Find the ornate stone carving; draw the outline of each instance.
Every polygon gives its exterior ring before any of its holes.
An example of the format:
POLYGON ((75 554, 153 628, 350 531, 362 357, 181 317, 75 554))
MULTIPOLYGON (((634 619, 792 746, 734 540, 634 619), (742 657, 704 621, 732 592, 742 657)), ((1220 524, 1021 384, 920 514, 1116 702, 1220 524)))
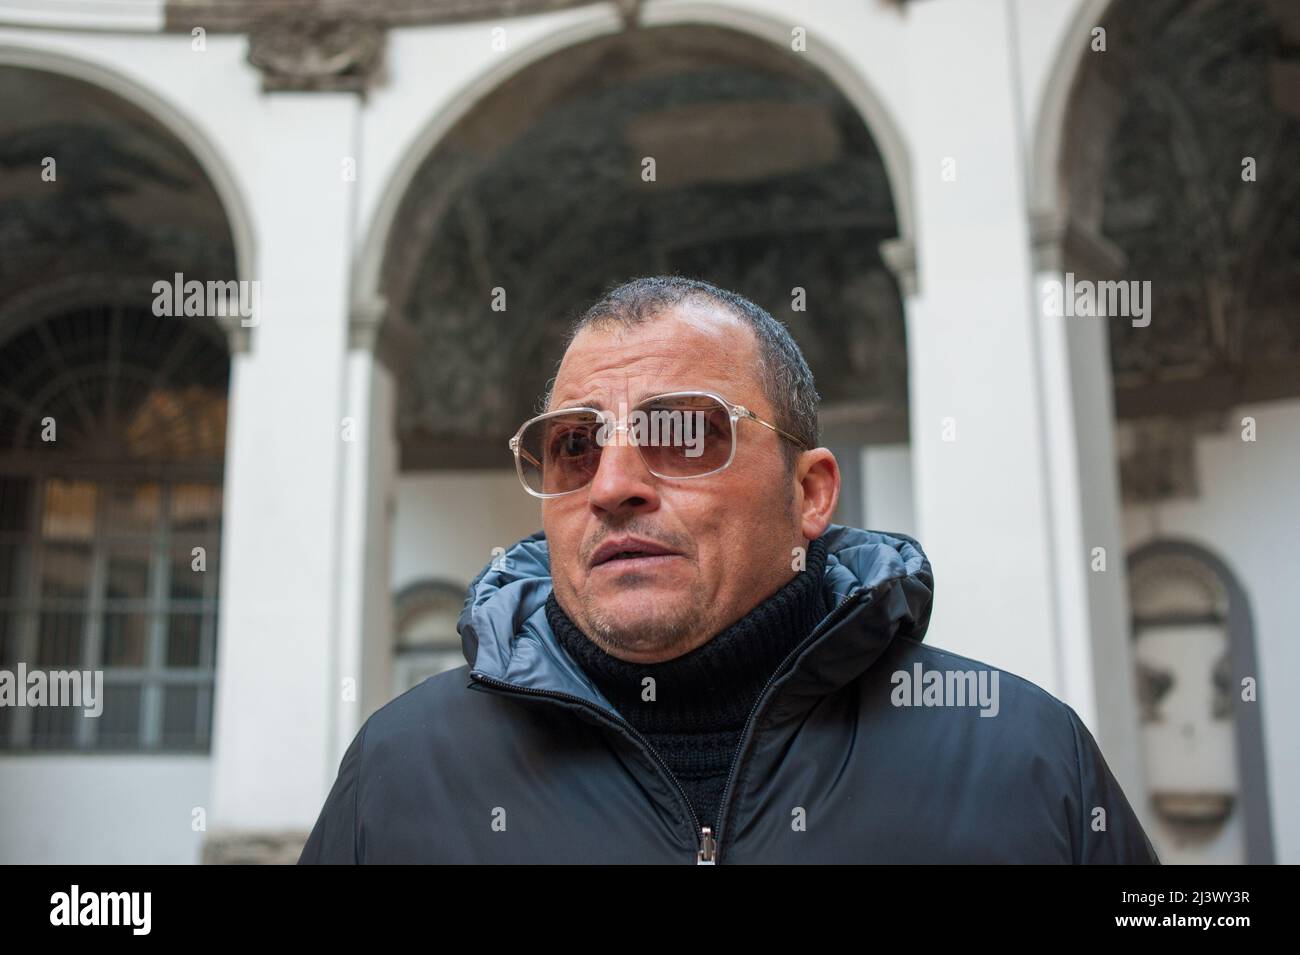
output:
MULTIPOLYGON (((395 27, 498 19, 539 14, 595 4, 602 0, 166 0, 165 30, 185 33, 197 28, 212 32, 247 32, 250 37, 249 61, 263 72, 266 91, 364 91, 379 72, 386 30, 395 27)), ((626 30, 639 24, 642 0, 615 0, 626 30)))
POLYGON ((365 91, 381 63, 385 31, 376 23, 358 19, 309 20, 303 21, 285 18, 262 20, 253 27, 249 36, 249 62, 262 72, 264 91, 365 91))
POLYGON ((632 29, 640 25, 640 19, 642 14, 643 0, 614 0, 617 7, 625 29, 632 29))

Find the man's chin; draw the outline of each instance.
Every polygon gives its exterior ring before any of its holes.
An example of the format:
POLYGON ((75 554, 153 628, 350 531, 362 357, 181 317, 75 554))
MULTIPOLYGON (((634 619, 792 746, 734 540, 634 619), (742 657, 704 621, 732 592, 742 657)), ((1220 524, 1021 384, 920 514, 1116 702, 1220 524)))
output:
POLYGON ((594 602, 587 607, 588 618, 595 636, 602 642, 624 651, 639 652, 658 651, 685 640, 698 620, 693 614, 683 614, 683 608, 690 606, 689 599, 678 590, 669 590, 662 594, 627 593, 594 602))

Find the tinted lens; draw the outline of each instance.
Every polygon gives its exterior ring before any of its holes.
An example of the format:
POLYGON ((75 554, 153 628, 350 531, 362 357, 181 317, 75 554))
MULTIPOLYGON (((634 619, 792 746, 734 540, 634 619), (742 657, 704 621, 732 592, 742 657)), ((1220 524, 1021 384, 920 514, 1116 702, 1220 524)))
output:
POLYGON ((593 412, 574 412, 542 419, 526 427, 520 437, 520 467, 523 478, 534 491, 547 494, 562 493, 581 487, 592 479, 599 463, 601 447, 597 437, 602 421, 593 412))
POLYGON ((728 409, 715 399, 704 396, 667 397, 641 406, 629 427, 648 467, 659 475, 673 477, 698 476, 717 470, 727 464, 733 449, 732 421, 728 409))

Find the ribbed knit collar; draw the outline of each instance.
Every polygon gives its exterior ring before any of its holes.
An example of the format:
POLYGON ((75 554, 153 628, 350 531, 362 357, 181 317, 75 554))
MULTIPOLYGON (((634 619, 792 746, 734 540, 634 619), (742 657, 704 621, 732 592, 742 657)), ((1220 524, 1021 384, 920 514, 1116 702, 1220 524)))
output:
POLYGON ((748 613, 696 649, 670 660, 651 664, 631 663, 615 658, 591 641, 561 609, 552 591, 545 605, 547 620, 560 643, 623 717, 648 736, 663 734, 713 734, 739 731, 766 683, 781 662, 829 612, 822 589, 827 547, 823 537, 809 543, 804 569, 748 613), (654 680, 655 700, 646 702, 642 697, 647 676, 654 680))

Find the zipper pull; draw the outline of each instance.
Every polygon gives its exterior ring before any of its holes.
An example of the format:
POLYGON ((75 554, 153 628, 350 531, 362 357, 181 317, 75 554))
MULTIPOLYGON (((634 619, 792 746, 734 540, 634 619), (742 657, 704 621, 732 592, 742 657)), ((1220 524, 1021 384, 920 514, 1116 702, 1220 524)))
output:
POLYGON ((701 838, 700 847, 697 857, 697 865, 716 865, 716 844, 712 834, 711 828, 706 826, 701 829, 701 838))

